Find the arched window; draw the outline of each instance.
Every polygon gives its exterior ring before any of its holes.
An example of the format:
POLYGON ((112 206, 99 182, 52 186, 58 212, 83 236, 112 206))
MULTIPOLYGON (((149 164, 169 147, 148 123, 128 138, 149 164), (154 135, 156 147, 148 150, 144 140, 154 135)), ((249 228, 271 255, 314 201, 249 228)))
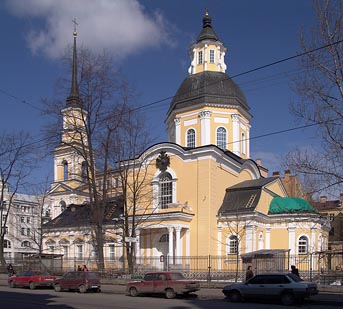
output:
POLYGON ((21 245, 21 247, 30 247, 30 242, 28 241, 23 241, 21 245))
POLYGON ((168 204, 173 202, 172 201, 172 176, 167 172, 165 172, 160 175, 159 180, 159 204, 161 209, 165 209, 168 208, 168 204))
POLYGON ((168 244, 169 240, 169 235, 168 234, 164 234, 160 237, 159 242, 162 243, 167 242, 168 244))
POLYGON ((222 149, 226 149, 226 147, 227 141, 226 143, 227 138, 226 129, 222 127, 219 127, 217 130, 216 134, 217 146, 222 149))
POLYGON ((10 241, 5 239, 4 242, 4 248, 9 248, 7 249, 11 248, 11 242, 10 241))
POLYGON ((304 254, 308 253, 308 238, 306 236, 302 236, 299 238, 298 245, 298 253, 300 254, 304 254))
POLYGON ((258 243, 258 249, 264 249, 264 240, 263 233, 261 233, 259 234, 258 243))
POLYGON ((63 164, 63 177, 64 181, 68 180, 68 165, 67 161, 64 161, 63 164))
POLYGON ((187 147, 195 147, 195 130, 193 129, 189 129, 187 132, 187 147))
POLYGON ((238 241, 237 236, 233 235, 231 235, 228 240, 228 253, 231 254, 237 254, 238 252, 238 241))
POLYGON ((86 181, 87 179, 87 167, 86 162, 82 162, 81 169, 81 175, 82 181, 86 181))

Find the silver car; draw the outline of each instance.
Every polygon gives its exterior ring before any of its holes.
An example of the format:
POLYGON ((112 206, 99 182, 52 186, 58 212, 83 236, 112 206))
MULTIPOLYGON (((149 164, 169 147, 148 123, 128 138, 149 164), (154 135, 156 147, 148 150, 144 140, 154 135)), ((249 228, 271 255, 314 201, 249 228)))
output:
POLYGON ((275 273, 268 273, 264 274, 259 274, 244 283, 233 284, 224 286, 222 293, 232 302, 239 302, 243 300, 253 299, 268 300, 279 300, 284 305, 292 305, 297 302, 302 303, 304 299, 313 295, 318 294, 317 284, 313 282, 306 282, 302 280, 297 276, 293 274, 275 273))

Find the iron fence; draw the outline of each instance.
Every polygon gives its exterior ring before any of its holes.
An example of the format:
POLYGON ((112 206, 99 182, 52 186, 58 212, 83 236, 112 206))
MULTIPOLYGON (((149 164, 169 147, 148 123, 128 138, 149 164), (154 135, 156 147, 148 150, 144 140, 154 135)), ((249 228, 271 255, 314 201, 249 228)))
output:
MULTIPOLYGON (((296 265, 302 279, 319 282, 322 284, 332 284, 343 285, 343 252, 321 252, 312 254, 292 255, 288 254, 268 256, 258 256, 248 259, 238 255, 215 256, 211 255, 205 256, 184 256, 136 257, 135 260, 133 274, 128 274, 128 269, 125 260, 121 257, 105 259, 105 268, 102 272, 103 277, 114 278, 125 276, 141 276, 148 271, 167 270, 182 271, 186 277, 202 280, 213 281, 223 281, 232 282, 244 280, 245 272, 248 265, 251 265, 255 274, 266 272, 290 272, 290 265, 296 265)), ((63 258, 60 260, 51 259, 48 261, 33 259, 26 257, 21 259, 13 259, 5 261, 12 264, 17 272, 29 269, 42 269, 51 273, 60 274, 72 270, 77 270, 78 266, 87 265, 89 270, 97 270, 97 258, 63 258)))

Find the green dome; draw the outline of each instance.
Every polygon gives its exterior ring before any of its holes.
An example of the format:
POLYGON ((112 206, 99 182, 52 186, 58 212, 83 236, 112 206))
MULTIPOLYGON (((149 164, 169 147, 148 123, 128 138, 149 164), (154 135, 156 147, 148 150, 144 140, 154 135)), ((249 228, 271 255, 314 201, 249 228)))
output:
POLYGON ((306 200, 300 198, 288 197, 274 197, 270 204, 269 210, 269 214, 291 213, 318 213, 316 209, 311 206, 306 200))

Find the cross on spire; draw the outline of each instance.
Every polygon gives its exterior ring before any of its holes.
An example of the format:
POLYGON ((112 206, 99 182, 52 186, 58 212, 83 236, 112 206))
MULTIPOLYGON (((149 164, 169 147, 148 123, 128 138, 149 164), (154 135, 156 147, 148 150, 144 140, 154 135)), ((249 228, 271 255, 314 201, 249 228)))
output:
POLYGON ((76 27, 78 24, 75 17, 72 19, 72 21, 74 24, 74 30, 73 34, 76 38, 77 34, 76 27))

